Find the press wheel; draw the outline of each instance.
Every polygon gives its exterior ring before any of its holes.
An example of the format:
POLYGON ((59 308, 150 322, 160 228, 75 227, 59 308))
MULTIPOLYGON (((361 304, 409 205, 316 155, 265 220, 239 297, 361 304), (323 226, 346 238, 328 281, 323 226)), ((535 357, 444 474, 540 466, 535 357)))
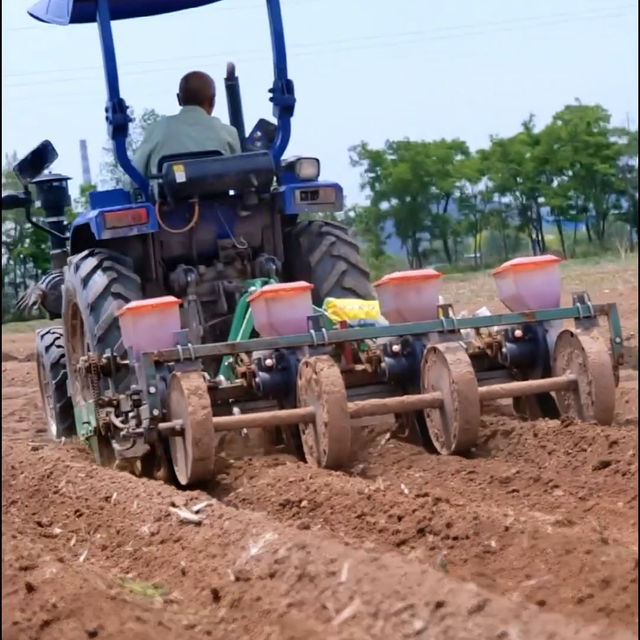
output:
POLYGON ((567 329, 559 334, 554 347, 552 370, 554 376, 575 375, 578 382, 577 388, 573 390, 556 392, 557 403, 561 414, 586 422, 595 422, 602 425, 610 425, 614 422, 615 404, 615 378, 611 358, 607 349, 603 342, 584 334, 579 334, 567 329))
POLYGON ((427 427, 433 443, 439 453, 447 455, 465 453, 476 445, 480 426, 481 406, 475 373, 465 348, 457 343, 442 343, 429 346, 423 355, 421 388, 423 393, 440 392, 443 401, 441 408, 430 408, 423 410, 427 427))
POLYGON ((339 469, 347 465, 350 459, 351 431, 346 391, 339 367, 329 356, 315 356, 306 358, 300 363, 297 380, 298 407, 312 407, 315 411, 315 423, 299 424, 304 453, 308 463, 318 467, 330 469, 339 469))
POLYGON ((214 475, 215 448, 212 409, 207 387, 201 372, 175 372, 170 375, 167 394, 169 420, 183 420, 182 431, 179 435, 169 437, 169 444, 172 465, 179 484, 186 487, 211 480, 214 475))

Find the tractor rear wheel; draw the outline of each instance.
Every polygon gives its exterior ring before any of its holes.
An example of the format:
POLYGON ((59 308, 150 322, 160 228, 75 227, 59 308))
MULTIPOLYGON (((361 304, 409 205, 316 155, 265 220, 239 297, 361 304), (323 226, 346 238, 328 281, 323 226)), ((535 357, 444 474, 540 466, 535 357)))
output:
MULTIPOLYGON (((103 354, 108 350, 120 357, 127 355, 123 344, 117 313, 128 303, 143 298, 140 279, 133 270, 133 265, 129 258, 111 251, 100 249, 89 249, 69 259, 63 290, 63 315, 65 323, 65 349, 68 366, 69 386, 74 408, 78 410, 88 402, 95 401, 89 375, 82 375, 78 369, 80 359, 89 354, 103 354)), ((102 466, 112 466, 115 462, 115 455, 107 433, 101 432, 99 428, 95 435, 93 450, 97 460, 102 466)), ((123 392, 128 386, 128 372, 124 371, 115 376, 114 383, 117 392, 123 392)))
POLYGON ((313 301, 316 306, 321 306, 326 298, 357 298, 365 300, 376 300, 376 295, 370 281, 370 274, 359 252, 359 247, 344 225, 329 221, 313 220, 315 221, 301 221, 285 232, 284 241, 285 256, 284 273, 286 281, 302 280, 313 284, 313 301))
POLYGON ((67 390, 67 370, 64 346, 64 336, 62 327, 50 327, 36 331, 36 356, 39 387, 49 435, 54 440, 75 436, 75 428, 73 406, 67 390))

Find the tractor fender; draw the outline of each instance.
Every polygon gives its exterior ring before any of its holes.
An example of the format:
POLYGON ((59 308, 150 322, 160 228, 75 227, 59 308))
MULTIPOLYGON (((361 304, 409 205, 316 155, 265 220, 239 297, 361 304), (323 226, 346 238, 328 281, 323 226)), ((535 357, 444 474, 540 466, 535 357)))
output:
POLYGON ((74 255, 94 246, 96 242, 136 236, 157 232, 159 228, 154 206, 146 202, 93 209, 79 214, 71 224, 69 242, 70 254, 74 255), (105 215, 112 213, 121 213, 126 216, 127 212, 132 213, 141 210, 145 211, 147 221, 143 224, 136 224, 109 228, 105 220, 105 215))

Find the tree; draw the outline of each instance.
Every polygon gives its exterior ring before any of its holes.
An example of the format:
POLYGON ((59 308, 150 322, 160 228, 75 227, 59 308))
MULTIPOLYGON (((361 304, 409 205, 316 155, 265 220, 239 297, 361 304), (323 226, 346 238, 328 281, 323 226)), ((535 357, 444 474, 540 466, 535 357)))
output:
MULTIPOLYGON (((127 140, 127 152, 131 158, 142 141, 146 130, 149 126, 164 117, 152 108, 146 108, 142 110, 140 117, 136 117, 135 112, 131 108, 130 113, 132 120, 129 126, 129 136, 127 140)), ((124 187, 127 185, 128 179, 125 173, 117 162, 110 141, 103 148, 103 159, 100 166, 100 182, 102 187, 109 188, 124 187)))
POLYGON ((470 154, 459 163, 457 169, 458 177, 456 195, 457 205, 464 221, 462 229, 463 235, 471 235, 473 239, 473 254, 474 266, 478 268, 481 258, 482 232, 489 223, 489 207, 493 199, 493 193, 487 184, 486 177, 487 154, 483 149, 474 154, 470 154))
POLYGON ((493 191, 505 206, 503 212, 510 205, 518 220, 518 231, 527 234, 533 255, 546 251, 546 242, 544 234, 542 213, 540 205, 541 189, 544 179, 543 163, 540 162, 540 138, 535 129, 534 116, 530 115, 522 124, 522 130, 510 138, 490 137, 490 145, 486 153, 487 176, 493 191))
POLYGON ((434 241, 439 241, 447 261, 451 263, 454 259, 455 239, 458 234, 458 228, 449 213, 458 180, 456 164, 470 155, 467 144, 461 140, 413 141, 405 139, 398 141, 387 141, 382 149, 374 149, 364 142, 349 148, 351 165, 361 169, 361 188, 369 195, 371 211, 375 211, 379 224, 390 219, 405 252, 410 268, 420 268, 431 256, 434 241))
POLYGON ((97 185, 93 184, 81 184, 79 190, 79 195, 74 199, 73 206, 74 214, 90 210, 89 193, 97 189, 97 185))
POLYGON ((620 149, 620 156, 618 164, 618 193, 620 204, 618 208, 618 218, 629 227, 629 249, 633 250, 638 239, 638 131, 627 128, 617 128, 614 133, 620 149))
POLYGON ((621 145, 615 138, 610 123, 611 117, 608 111, 599 105, 585 105, 577 100, 575 104, 567 105, 553 116, 550 124, 546 127, 545 136, 553 138, 553 144, 547 145, 552 152, 547 154, 546 159, 554 162, 556 174, 559 180, 566 183, 564 190, 576 215, 584 219, 589 240, 594 236, 601 245, 605 242, 607 222, 619 203, 617 197, 619 190, 620 162, 623 151, 621 145))
MULTIPOLYGON (((49 266, 49 240, 46 234, 33 228, 26 220, 23 210, 2 211, 2 276, 3 322, 8 319, 16 319, 15 302, 28 286, 44 274, 49 266)), ((2 169, 2 191, 21 191, 22 187, 12 170, 19 158, 15 151, 6 155, 2 169)), ((32 213, 35 218, 43 213, 35 208, 32 213)))
POLYGON ((458 260, 458 246, 464 233, 464 224, 460 217, 452 214, 451 209, 459 185, 462 179, 461 169, 470 156, 470 152, 467 143, 459 139, 448 140, 440 139, 427 144, 425 149, 426 161, 423 167, 425 178, 430 175, 430 195, 427 199, 429 204, 427 215, 427 226, 430 236, 440 240, 445 257, 449 265, 458 260))
POLYGON ((599 250, 609 250, 613 242, 619 247, 621 233, 629 247, 636 247, 638 228, 638 150, 637 129, 611 127, 609 112, 600 105, 585 105, 578 101, 560 109, 546 126, 538 129, 533 113, 528 116, 514 136, 490 136, 488 148, 471 153, 466 143, 460 140, 388 140, 383 147, 377 149, 364 142, 349 148, 351 164, 361 170, 361 188, 368 202, 358 209, 357 226, 374 254, 370 259, 379 259, 389 238, 385 237, 391 224, 412 269, 442 257, 450 264, 458 263, 465 248, 472 248, 475 268, 487 260, 507 259, 522 251, 525 237, 533 255, 551 251, 549 241, 557 241, 564 256, 575 256, 585 228, 587 243, 599 250), (569 242, 565 231, 573 225, 573 240, 569 242))

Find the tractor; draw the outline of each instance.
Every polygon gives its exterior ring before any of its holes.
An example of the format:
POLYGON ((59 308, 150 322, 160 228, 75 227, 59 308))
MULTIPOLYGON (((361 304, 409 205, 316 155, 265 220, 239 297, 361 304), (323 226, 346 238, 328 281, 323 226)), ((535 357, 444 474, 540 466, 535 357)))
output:
POLYGON ((62 325, 38 330, 36 337, 38 377, 49 432, 53 439, 76 437, 88 444, 97 462, 189 486, 213 479, 218 457, 285 450, 320 468, 344 469, 366 444, 375 417, 391 417, 392 431, 403 425, 418 435, 421 444, 442 454, 465 454, 477 444, 482 402, 509 397, 527 417, 569 415, 610 425, 622 342, 616 306, 593 304, 585 292, 575 293, 572 307, 560 307, 560 277, 555 256, 543 256, 505 265, 496 276, 501 297, 512 313, 460 319, 438 296, 440 275, 431 269, 390 274, 373 286, 355 240, 339 223, 301 219, 301 215, 342 211, 344 194, 339 183, 320 180, 320 161, 312 157, 283 158, 289 142, 296 98, 288 71, 280 0, 267 0, 275 73, 270 91, 275 123, 261 118, 247 136, 235 66, 228 63, 225 82, 229 120, 239 133, 243 153, 226 157, 217 151, 162 157, 152 177, 139 174, 126 152, 130 110, 120 93, 111 22, 201 7, 217 0, 40 0, 28 12, 35 20, 58 25, 97 23, 107 85, 106 122, 116 159, 134 186, 89 193, 90 208, 67 225, 64 213, 70 202, 67 176, 47 172, 59 155, 46 139, 13 168, 24 191, 3 195, 3 210, 23 208, 29 221, 51 237, 51 272, 32 288, 21 304, 38 305, 62 325), (609 318, 610 346, 595 335, 601 315, 609 318), (331 303, 344 311, 349 302, 362 311, 342 315, 330 312, 331 303), (44 219, 33 219, 34 188, 44 219), (573 320, 573 330, 560 326, 573 320))

